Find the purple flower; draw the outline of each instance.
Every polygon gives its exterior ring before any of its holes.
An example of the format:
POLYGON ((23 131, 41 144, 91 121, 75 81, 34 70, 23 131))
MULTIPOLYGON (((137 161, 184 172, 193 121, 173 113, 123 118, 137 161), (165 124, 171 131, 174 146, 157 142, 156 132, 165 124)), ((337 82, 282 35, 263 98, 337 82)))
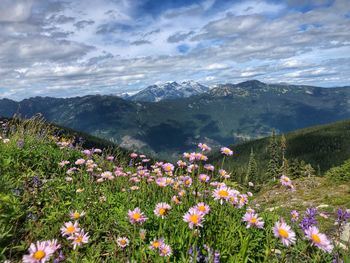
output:
POLYGON ((338 215, 336 221, 340 225, 344 224, 346 223, 349 218, 350 220, 350 213, 346 210, 338 209, 338 215))
POLYGON ((303 219, 302 220, 299 225, 304 232, 308 229, 310 228, 308 227, 314 226, 318 224, 316 217, 317 213, 317 208, 308 208, 306 211, 306 212, 303 219))

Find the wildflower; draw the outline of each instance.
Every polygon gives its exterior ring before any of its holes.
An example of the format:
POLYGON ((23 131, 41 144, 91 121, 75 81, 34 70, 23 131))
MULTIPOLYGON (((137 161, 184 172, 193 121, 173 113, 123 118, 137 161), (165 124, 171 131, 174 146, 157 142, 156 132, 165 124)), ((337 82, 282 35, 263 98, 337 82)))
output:
POLYGON ((71 162, 64 160, 60 162, 57 164, 61 167, 63 167, 71 162))
POLYGON ((299 218, 299 214, 296 210, 292 210, 294 211, 291 211, 291 220, 292 222, 296 222, 299 218))
POLYGON ((200 174, 199 176, 199 180, 202 182, 208 182, 210 180, 210 176, 209 176, 205 174, 200 174))
POLYGON ((26 263, 42 263, 48 261, 49 261, 50 257, 53 255, 54 251, 47 243, 47 241, 42 241, 44 242, 37 242, 36 244, 32 243, 29 248, 29 255, 24 255, 23 258, 23 262, 26 263))
POLYGON ((204 164, 204 169, 205 169, 209 171, 214 171, 215 169, 215 167, 214 166, 210 164, 206 164, 205 166, 204 164))
POLYGON ((264 222, 261 217, 258 217, 258 214, 253 213, 255 212, 246 212, 243 218, 242 217, 242 221, 247 222, 247 228, 254 227, 259 228, 263 228, 264 224, 264 222))
POLYGON ((229 199, 232 194, 232 189, 226 186, 223 186, 219 187, 213 191, 212 196, 213 196, 215 200, 220 200, 221 205, 224 201, 230 200, 229 199))
POLYGON ((220 150, 222 154, 226 155, 227 156, 232 156, 233 155, 233 151, 226 147, 222 147, 220 150))
POLYGON ((53 251, 53 253, 57 251, 57 250, 61 248, 61 247, 60 243, 59 245, 57 239, 52 239, 54 240, 50 240, 46 241, 48 247, 49 246, 53 251))
POLYGON ((280 181, 282 185, 289 187, 292 185, 292 182, 290 178, 284 175, 283 174, 280 178, 280 181))
POLYGON ((326 252, 331 253, 332 249, 333 251, 333 246, 330 241, 325 234, 321 233, 319 233, 319 229, 317 227, 313 226, 310 226, 305 232, 306 238, 310 240, 312 245, 317 247, 326 252))
POLYGON ((129 244, 129 239, 126 237, 120 237, 117 239, 117 243, 119 247, 124 248, 128 246, 129 244))
POLYGON ((157 217, 160 217, 164 219, 165 217, 168 213, 171 208, 172 207, 168 204, 166 203, 158 203, 155 208, 154 212, 157 217))
POLYGON ((349 218, 350 220, 350 212, 349 212, 346 210, 338 209, 337 213, 338 213, 336 221, 339 225, 345 224, 346 223, 349 218))
POLYGON ((306 212, 303 219, 302 220, 299 225, 304 232, 310 227, 318 224, 316 217, 317 213, 317 208, 308 208, 306 211, 306 212))
POLYGON ((99 153, 97 154, 102 153, 102 150, 97 148, 93 150, 93 153, 99 153))
POLYGON ((155 240, 151 241, 149 248, 149 249, 154 250, 159 249, 164 243, 164 239, 153 239, 155 240))
POLYGON ((207 144, 203 143, 199 143, 198 146, 202 151, 211 151, 211 149, 207 144))
POLYGON ((77 232, 73 235, 69 237, 68 238, 68 239, 73 240, 72 245, 73 245, 73 249, 76 249, 77 246, 80 246, 85 243, 88 243, 89 238, 88 233, 84 233, 84 230, 79 231, 81 232, 77 232))
POLYGON ((74 221, 74 225, 72 222, 68 222, 64 223, 64 226, 60 228, 62 236, 69 236, 74 234, 80 231, 80 230, 77 220, 75 223, 74 221))
POLYGON ((250 182, 248 182, 248 186, 253 187, 254 187, 254 183, 250 182))
POLYGON ((80 213, 76 211, 72 212, 70 212, 70 218, 76 220, 77 220, 85 215, 85 212, 83 211, 80 213))
POLYGON ((188 212, 183 216, 183 220, 189 224, 189 228, 193 229, 194 225, 196 227, 200 227, 204 226, 202 224, 204 220, 204 214, 199 211, 198 209, 190 208, 188 212))
POLYGON ((208 205, 203 202, 201 202, 197 204, 194 208, 196 209, 204 215, 208 214, 210 212, 210 208, 209 205, 208 205))
POLYGON ((144 229, 140 229, 139 234, 141 240, 145 240, 146 236, 146 230, 144 229))
POLYGON ((136 191, 140 189, 140 187, 136 186, 132 186, 131 185, 130 190, 135 191, 136 191))
POLYGON ((76 191, 76 193, 79 193, 84 192, 84 188, 78 188, 76 191))
POLYGON ((162 165, 163 170, 166 172, 172 172, 174 169, 174 165, 170 163, 166 163, 162 165))
POLYGON ((135 208, 134 210, 130 210, 128 211, 128 215, 130 223, 134 224, 139 223, 141 224, 147 220, 147 219, 144 214, 143 214, 139 208, 135 208))
POLYGON ((10 139, 6 139, 8 138, 4 139, 3 138, 3 143, 6 144, 10 142, 10 139))
POLYGON ((83 165, 85 163, 85 159, 81 159, 83 158, 76 160, 75 163, 77 165, 83 165))
POLYGON ((134 159, 138 157, 138 154, 136 153, 132 153, 131 152, 130 157, 134 159))
POLYGON ((292 231, 291 227, 286 224, 286 223, 282 221, 277 221, 279 222, 276 222, 274 227, 273 228, 273 232, 275 237, 280 239, 282 243, 286 246, 288 246, 291 244, 295 243, 296 240, 294 231, 292 231))
POLYGON ((230 178, 230 176, 224 169, 220 169, 219 171, 219 175, 225 179, 230 178))
POLYGON ((164 257, 169 256, 172 254, 172 250, 170 246, 165 244, 162 244, 159 248, 159 252, 160 256, 164 257))
POLYGON ((177 204, 181 204, 181 202, 179 198, 175 195, 172 197, 172 201, 176 204, 179 205, 177 204))
POLYGON ((114 156, 109 155, 109 156, 106 157, 106 160, 111 161, 115 160, 114 159, 114 156))
POLYGON ((185 162, 181 160, 177 161, 177 164, 178 166, 183 168, 184 167, 187 165, 186 162, 185 162))

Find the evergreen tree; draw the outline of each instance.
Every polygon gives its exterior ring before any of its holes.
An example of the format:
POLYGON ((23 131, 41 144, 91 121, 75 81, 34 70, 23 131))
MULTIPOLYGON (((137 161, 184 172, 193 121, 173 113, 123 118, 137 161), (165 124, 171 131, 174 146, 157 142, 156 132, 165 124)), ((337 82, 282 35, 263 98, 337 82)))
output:
POLYGON ((248 166, 246 174, 245 183, 252 182, 256 183, 258 181, 257 164, 253 150, 252 148, 251 151, 249 159, 248 166))
POLYGON ((290 162, 288 172, 288 176, 289 174, 290 178, 294 179, 302 177, 302 174, 301 167, 300 163, 298 159, 292 159, 290 162))
POLYGON ((272 137, 271 135, 268 151, 270 159, 268 163, 267 171, 266 175, 267 179, 276 179, 277 176, 278 178, 280 171, 280 161, 278 145, 275 132, 273 129, 272 133, 272 137))

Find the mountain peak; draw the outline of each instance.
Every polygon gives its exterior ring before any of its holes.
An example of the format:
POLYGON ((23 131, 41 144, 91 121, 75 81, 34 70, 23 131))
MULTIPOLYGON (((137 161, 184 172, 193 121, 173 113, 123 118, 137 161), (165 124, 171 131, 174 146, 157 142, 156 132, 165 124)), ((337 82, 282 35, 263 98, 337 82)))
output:
POLYGON ((208 91, 209 88, 199 83, 192 80, 184 81, 180 83, 173 81, 168 81, 162 84, 158 84, 149 86, 143 90, 132 96, 127 98, 134 101, 138 101, 157 102, 163 100, 168 100, 182 98, 186 98, 191 96, 200 94, 208 91))
POLYGON ((265 86, 266 84, 258 80, 252 79, 254 80, 250 80, 246 81, 236 84, 238 86, 245 86, 243 87, 250 86, 265 86))

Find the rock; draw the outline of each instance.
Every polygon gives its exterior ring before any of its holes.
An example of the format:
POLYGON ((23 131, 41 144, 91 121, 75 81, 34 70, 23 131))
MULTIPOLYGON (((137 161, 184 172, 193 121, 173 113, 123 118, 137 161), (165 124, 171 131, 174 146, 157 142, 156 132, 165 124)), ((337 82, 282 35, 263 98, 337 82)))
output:
POLYGON ((330 206, 326 204, 322 204, 316 207, 319 208, 326 208, 330 206))
POLYGON ((350 239, 350 223, 346 223, 340 236, 340 240, 344 242, 348 242, 350 239))

